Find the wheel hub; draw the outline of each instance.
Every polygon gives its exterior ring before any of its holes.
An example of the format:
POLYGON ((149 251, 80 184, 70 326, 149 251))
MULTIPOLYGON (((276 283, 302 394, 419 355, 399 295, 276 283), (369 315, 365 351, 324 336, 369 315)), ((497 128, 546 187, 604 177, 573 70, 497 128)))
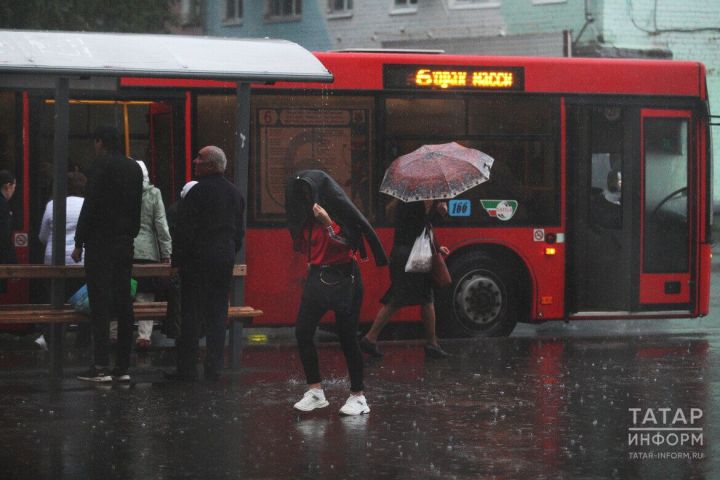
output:
POLYGON ((486 326, 497 319, 502 309, 503 304, 502 291, 496 282, 491 278, 480 275, 475 275, 459 285, 455 299, 457 305, 465 318, 470 322, 479 326, 486 326))

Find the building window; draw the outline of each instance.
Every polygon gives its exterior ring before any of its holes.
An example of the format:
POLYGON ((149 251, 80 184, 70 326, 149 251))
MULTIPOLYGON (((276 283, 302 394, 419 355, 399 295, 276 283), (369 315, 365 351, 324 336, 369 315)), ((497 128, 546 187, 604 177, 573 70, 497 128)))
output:
POLYGON ((418 0, 392 0, 391 14, 406 13, 413 13, 417 11, 418 5, 418 0))
POLYGON ((328 8, 327 12, 330 17, 346 17, 352 15, 353 5, 353 0, 328 0, 328 8))
POLYGON ((184 26, 191 25, 200 25, 201 21, 200 0, 181 0, 179 3, 179 16, 180 24, 184 26))
POLYGON ((567 0, 532 0, 533 5, 552 4, 563 3, 567 3, 567 0))
POLYGON ((290 18, 294 19, 302 15, 302 0, 267 0, 267 11, 266 18, 276 20, 284 20, 290 18))
POLYGON ((242 23, 243 17, 243 0, 225 0, 225 13, 223 23, 226 24, 237 24, 242 23))
POLYGON ((481 8, 500 7, 500 0, 448 0, 448 7, 451 9, 472 9, 481 8))

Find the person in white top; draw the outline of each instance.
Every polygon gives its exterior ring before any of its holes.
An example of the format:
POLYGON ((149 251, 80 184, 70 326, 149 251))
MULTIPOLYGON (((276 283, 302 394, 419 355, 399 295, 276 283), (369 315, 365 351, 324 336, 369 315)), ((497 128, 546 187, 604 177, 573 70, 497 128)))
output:
MULTIPOLYGON (((76 263, 70 256, 74 248, 75 241, 74 239, 77 223, 84 200, 83 195, 84 189, 87 181, 86 176, 79 172, 69 172, 67 182, 66 215, 65 238, 65 264, 72 265, 76 263)), ((39 234, 39 239, 45 246, 44 263, 48 265, 52 264, 53 224, 53 202, 51 199, 47 205, 41 223, 39 234)), ((82 260, 78 263, 82 264, 82 260)))
MULTIPOLYGON (((79 172, 69 172, 67 178, 66 218, 65 227, 65 265, 73 265, 77 263, 70 257, 75 245, 74 238, 78 220, 84 201, 84 193, 87 180, 86 176, 79 172)), ((45 245, 44 264, 48 265, 52 264, 53 234, 53 200, 49 200, 42 219, 38 236, 41 242, 45 245)), ((90 333, 89 326, 85 323, 79 325, 76 346, 80 347, 88 345, 90 341, 90 333)), ((68 298, 83 285, 84 279, 65 279, 65 297, 68 298)), ((35 341, 41 348, 46 349, 46 342, 44 335, 40 335, 35 341)), ((82 260, 78 263, 83 264, 82 260)))

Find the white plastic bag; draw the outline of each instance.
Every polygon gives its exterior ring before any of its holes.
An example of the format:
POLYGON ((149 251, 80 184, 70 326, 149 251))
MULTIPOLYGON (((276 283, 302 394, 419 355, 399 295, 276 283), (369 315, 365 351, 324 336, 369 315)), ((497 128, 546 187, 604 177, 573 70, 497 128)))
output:
POLYGON ((405 266, 405 272, 424 273, 430 272, 432 267, 432 251, 430 241, 430 235, 425 227, 414 243, 407 262, 405 266))

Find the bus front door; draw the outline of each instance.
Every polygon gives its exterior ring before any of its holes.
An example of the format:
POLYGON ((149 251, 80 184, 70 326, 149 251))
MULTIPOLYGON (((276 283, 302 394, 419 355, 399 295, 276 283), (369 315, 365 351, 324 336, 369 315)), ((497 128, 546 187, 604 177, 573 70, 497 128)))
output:
POLYGON ((633 185, 635 173, 629 159, 637 158, 636 143, 631 141, 633 132, 637 132, 637 109, 631 110, 609 106, 570 105, 568 109, 568 200, 568 251, 567 314, 606 315, 610 312, 626 312, 632 310, 637 287, 633 267, 633 212, 635 200, 633 185))

